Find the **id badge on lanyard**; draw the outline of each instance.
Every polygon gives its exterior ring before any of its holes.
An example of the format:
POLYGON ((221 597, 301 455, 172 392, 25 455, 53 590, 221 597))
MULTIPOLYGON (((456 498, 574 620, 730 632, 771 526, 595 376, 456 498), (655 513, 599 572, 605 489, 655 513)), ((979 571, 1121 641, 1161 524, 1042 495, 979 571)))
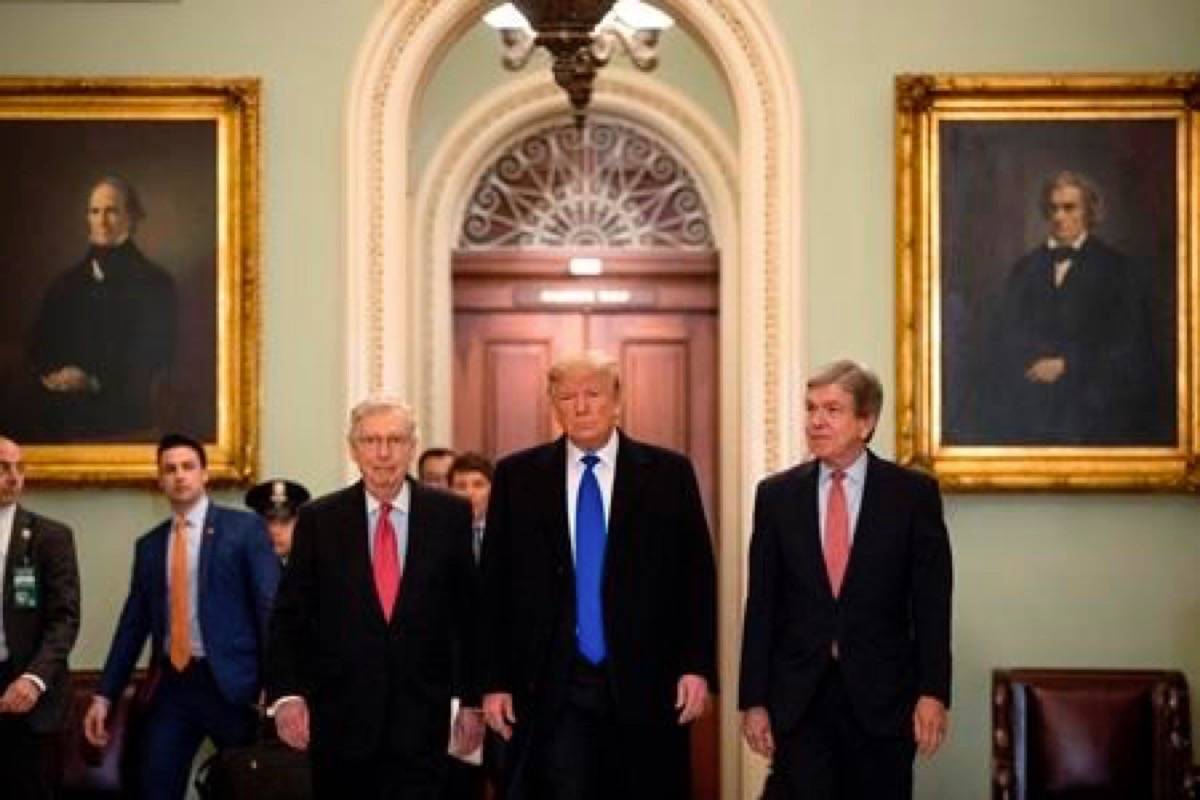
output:
POLYGON ((20 561, 13 569, 13 605, 15 609, 32 610, 38 609, 39 595, 39 589, 36 572, 31 557, 31 531, 27 527, 21 531, 21 537, 24 554, 20 561))

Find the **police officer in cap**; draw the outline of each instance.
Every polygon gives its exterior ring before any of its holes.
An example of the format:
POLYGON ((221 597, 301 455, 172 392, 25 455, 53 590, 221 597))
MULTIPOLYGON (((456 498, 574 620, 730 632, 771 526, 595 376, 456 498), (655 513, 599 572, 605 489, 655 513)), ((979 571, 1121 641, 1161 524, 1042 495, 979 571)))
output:
POLYGON ((293 481, 281 479, 272 479, 259 484, 248 491, 245 496, 245 504, 265 518, 272 546, 282 562, 286 562, 291 549, 293 532, 299 507, 309 499, 311 495, 305 487, 293 481))

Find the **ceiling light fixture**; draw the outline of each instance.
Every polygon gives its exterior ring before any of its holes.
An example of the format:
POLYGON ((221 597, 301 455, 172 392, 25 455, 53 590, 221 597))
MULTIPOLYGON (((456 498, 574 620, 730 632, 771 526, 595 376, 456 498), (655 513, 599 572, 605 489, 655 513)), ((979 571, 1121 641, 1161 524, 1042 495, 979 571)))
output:
POLYGON ((551 54, 554 79, 567 93, 574 111, 576 124, 582 126, 598 69, 606 65, 617 51, 623 50, 639 70, 652 71, 658 64, 658 44, 662 32, 674 24, 671 16, 642 0, 515 0, 495 7, 484 18, 485 24, 499 31, 504 49, 501 61, 508 70, 520 70, 528 63, 536 47, 543 47, 551 54))

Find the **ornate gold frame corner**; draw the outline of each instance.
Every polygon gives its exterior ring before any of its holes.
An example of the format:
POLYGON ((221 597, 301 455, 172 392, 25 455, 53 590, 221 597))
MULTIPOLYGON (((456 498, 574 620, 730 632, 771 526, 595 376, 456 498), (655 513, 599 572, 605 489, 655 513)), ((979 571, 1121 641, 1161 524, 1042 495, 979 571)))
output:
MULTIPOLYGON (((245 485, 256 479, 259 465, 260 252, 260 121, 261 81, 257 78, 74 78, 0 77, 0 120, 92 121, 137 124, 180 120, 212 122, 216 138, 215 190, 216 229, 210 238, 215 248, 215 343, 216 382, 215 436, 204 438, 211 483, 219 485, 245 485)), ((22 442, 28 479, 32 484, 56 486, 105 485, 147 485, 156 479, 155 444, 141 435, 134 442, 108 436, 103 442, 84 441, 46 444, 22 442)), ((179 374, 174 380, 186 391, 188 376, 179 374)), ((189 299, 180 295, 180 306, 189 299)))
POLYGON ((1197 401, 1200 376, 1200 73, 1156 73, 1148 74, 905 74, 895 77, 894 143, 895 189, 897 460, 933 474, 950 491, 1151 491, 1194 492, 1200 489, 1200 406, 1197 401), (943 359, 942 189, 946 181, 969 170, 964 159, 942 163, 942 127, 965 120, 984 126, 1020 122, 1089 121, 1095 119, 1109 124, 1148 119, 1168 121, 1173 126, 1172 153, 1165 160, 1175 165, 1174 288, 1174 363, 1163 374, 1174 375, 1174 442, 1123 442, 1118 445, 958 442, 948 439, 943 423, 943 359))

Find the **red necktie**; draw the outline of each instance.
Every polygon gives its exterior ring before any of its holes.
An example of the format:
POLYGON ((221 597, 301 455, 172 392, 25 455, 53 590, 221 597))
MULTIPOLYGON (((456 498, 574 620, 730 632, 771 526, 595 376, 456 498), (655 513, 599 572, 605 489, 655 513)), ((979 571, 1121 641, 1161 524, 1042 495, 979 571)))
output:
POLYGON ((848 562, 850 548, 849 531, 849 519, 843 483, 845 474, 842 470, 833 471, 825 518, 825 537, 824 556, 831 586, 835 597, 839 595, 848 562))
POLYGON ((380 506, 375 537, 373 559, 374 579, 378 598, 386 620, 390 621, 400 583, 400 570, 397 552, 396 534, 390 519, 391 505, 383 502, 380 506))

